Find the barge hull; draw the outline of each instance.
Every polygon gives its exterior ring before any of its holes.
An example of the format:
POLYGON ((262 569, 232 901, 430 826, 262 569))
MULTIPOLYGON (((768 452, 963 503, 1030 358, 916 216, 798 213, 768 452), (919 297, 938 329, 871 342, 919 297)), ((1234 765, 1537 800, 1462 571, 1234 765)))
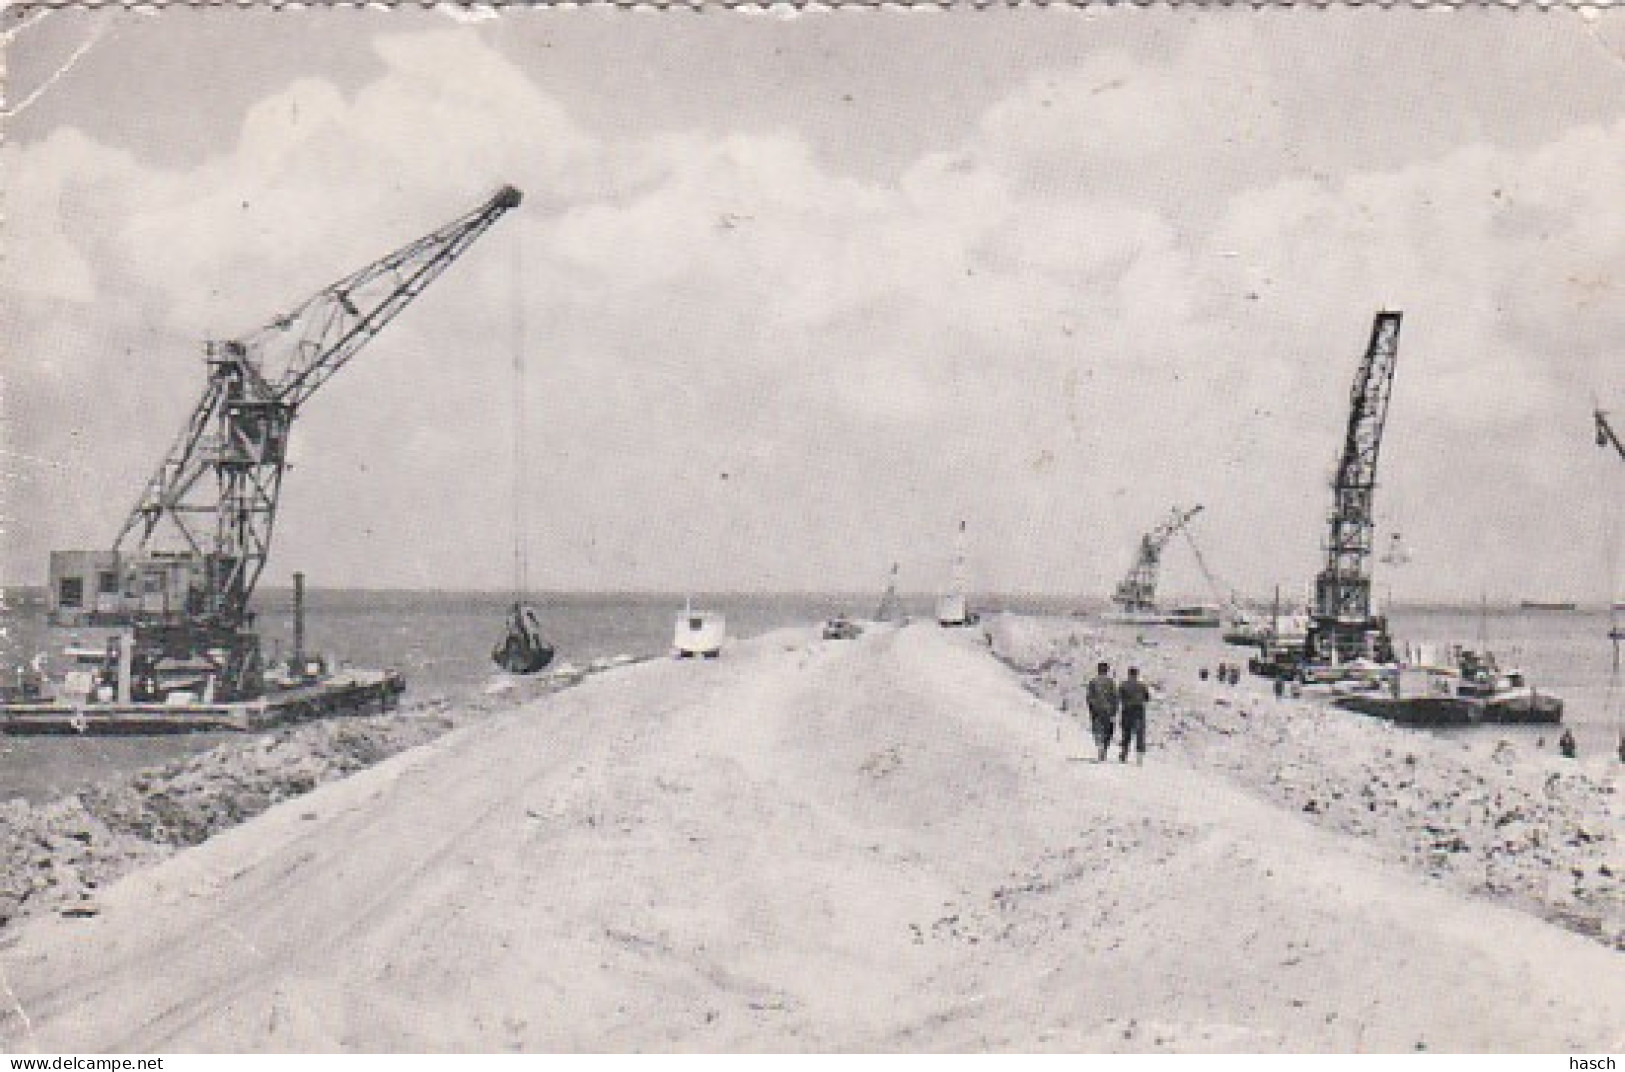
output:
POLYGON ((1338 706, 1363 714, 1387 719, 1401 725, 1424 726, 1457 726, 1487 724, 1558 724, 1562 721, 1563 702, 1555 697, 1542 696, 1526 701, 1488 701, 1462 698, 1426 697, 1396 699, 1382 696, 1344 696, 1334 701, 1338 706))
POLYGON ((287 689, 248 701, 209 704, 103 703, 72 705, 55 702, 14 702, 0 705, 0 733, 11 735, 152 735, 212 731, 254 731, 330 716, 382 713, 394 707, 405 688, 404 676, 394 671, 353 671, 319 683, 287 689))

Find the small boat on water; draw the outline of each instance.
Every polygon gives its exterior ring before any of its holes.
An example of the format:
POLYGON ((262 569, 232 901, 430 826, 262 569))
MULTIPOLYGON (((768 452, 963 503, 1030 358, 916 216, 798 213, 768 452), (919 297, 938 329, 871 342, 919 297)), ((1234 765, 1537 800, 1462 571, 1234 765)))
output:
POLYGON ((1335 702, 1345 708, 1408 725, 1435 726, 1516 723, 1561 723, 1564 706, 1562 698, 1535 689, 1520 669, 1499 667, 1492 655, 1456 647, 1449 665, 1404 664, 1387 676, 1386 688, 1339 696, 1335 702))
POLYGON ((1143 626, 1148 625, 1164 625, 1167 617, 1161 611, 1153 610, 1118 610, 1105 612, 1099 616, 1102 621, 1110 624, 1143 626))
POLYGON ((1222 623, 1220 609, 1216 606, 1208 604, 1200 604, 1172 608, 1163 616, 1162 623, 1172 626, 1190 628, 1219 628, 1222 623))
POLYGON ((1224 623, 1222 637, 1226 643, 1237 646, 1262 648, 1271 646, 1304 647, 1307 642, 1309 620, 1307 615, 1289 615, 1256 617, 1237 614, 1224 623))
POLYGON ((1268 612, 1247 608, 1236 602, 1224 627, 1222 638, 1228 644, 1266 649, 1303 649, 1307 644, 1311 618, 1306 608, 1282 611, 1279 588, 1268 612))

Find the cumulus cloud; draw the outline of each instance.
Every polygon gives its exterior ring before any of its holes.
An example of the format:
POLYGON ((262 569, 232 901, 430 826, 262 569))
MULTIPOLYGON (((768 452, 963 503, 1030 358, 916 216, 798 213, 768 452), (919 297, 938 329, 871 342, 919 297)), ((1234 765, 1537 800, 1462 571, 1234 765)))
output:
MULTIPOLYGON (((1587 477, 1566 428, 1577 382, 1608 386, 1603 343, 1620 337, 1622 126, 1559 131, 1534 151, 1472 145, 1394 170, 1300 175, 1270 103, 1269 73, 1204 43, 1159 64, 1108 54, 1029 79, 990 107, 959 146, 926 152, 889 179, 842 175, 791 128, 749 134, 675 130, 630 138, 586 129, 470 29, 380 38, 383 74, 350 96, 318 78, 294 82, 246 112, 235 145, 188 171, 161 171, 68 130, 6 152, 18 250, 5 275, 12 334, 30 353, 6 384, 9 446, 83 467, 12 488, 18 515, 46 519, 6 545, 10 574, 37 578, 46 549, 111 531, 202 384, 198 339, 250 330, 330 280, 459 213, 506 180, 528 199, 313 402, 298 429, 272 577, 299 566, 340 584, 500 586, 509 560, 512 357, 525 354, 530 538, 537 582, 565 587, 868 587, 899 559, 918 588, 941 583, 956 519, 972 519, 980 581, 988 586, 1102 592, 1126 564, 1136 534, 1176 503, 1206 502, 1202 533, 1222 574, 1254 589, 1312 574, 1350 379, 1376 307, 1408 311, 1382 500, 1437 562, 1477 559, 1509 572, 1525 542, 1475 551, 1472 524, 1503 525, 1507 500, 1539 505, 1530 538, 1561 537, 1587 477), (80 313, 72 332, 51 327, 66 304, 80 313), (54 496, 85 504, 70 518, 47 507, 54 496), (1214 65, 1235 75, 1214 93, 1214 65)), ((1417 581, 1420 595, 1460 587, 1460 569, 1417 581)), ((1172 584, 1198 587, 1189 556, 1171 555, 1172 584)))

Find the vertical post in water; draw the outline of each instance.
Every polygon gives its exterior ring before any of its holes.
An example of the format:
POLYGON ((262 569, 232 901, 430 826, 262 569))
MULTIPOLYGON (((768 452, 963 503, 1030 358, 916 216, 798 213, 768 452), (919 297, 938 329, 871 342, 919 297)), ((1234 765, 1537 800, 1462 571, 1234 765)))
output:
POLYGON ((304 590, 305 574, 297 570, 293 575, 293 636, 291 662, 297 673, 302 673, 305 659, 304 640, 304 590))

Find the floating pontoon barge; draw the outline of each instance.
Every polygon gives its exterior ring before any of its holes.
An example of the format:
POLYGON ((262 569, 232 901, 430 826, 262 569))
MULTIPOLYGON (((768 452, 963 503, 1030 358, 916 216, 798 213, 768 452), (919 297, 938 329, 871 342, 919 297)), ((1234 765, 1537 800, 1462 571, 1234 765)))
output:
POLYGON ((0 733, 15 735, 144 735, 209 731, 253 731, 335 715, 362 715, 393 710, 405 688, 405 677, 395 670, 346 670, 332 674, 315 683, 274 690, 254 699, 215 703, 107 702, 68 703, 59 700, 15 701, 0 704, 0 733))

